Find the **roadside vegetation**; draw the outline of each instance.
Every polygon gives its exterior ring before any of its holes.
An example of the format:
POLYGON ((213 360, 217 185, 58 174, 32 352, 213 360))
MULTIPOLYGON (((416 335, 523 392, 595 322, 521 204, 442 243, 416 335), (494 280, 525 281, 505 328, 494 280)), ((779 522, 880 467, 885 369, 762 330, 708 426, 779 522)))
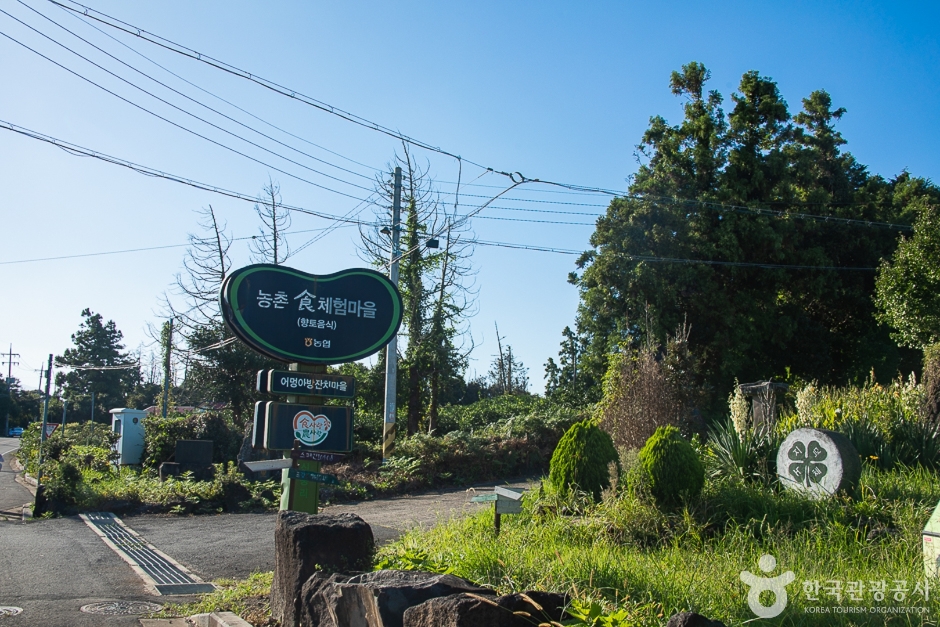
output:
MULTIPOLYGON (((205 412, 196 414, 146 418, 143 463, 140 467, 116 467, 113 446, 116 438, 107 425, 95 423, 67 424, 64 433, 58 430, 43 444, 43 481, 52 513, 108 510, 116 512, 198 514, 268 510, 277 509, 281 491, 279 474, 263 478, 239 469, 236 459, 243 440, 226 412, 205 412), (171 460, 178 439, 210 439, 215 441, 212 478, 199 480, 190 473, 160 481, 158 474, 159 463, 171 460)), ((537 476, 547 471, 549 460, 560 436, 581 414, 577 411, 555 406, 535 397, 504 397, 489 399, 464 407, 444 408, 441 417, 442 426, 449 429, 442 435, 417 434, 399 438, 396 456, 383 466, 380 447, 369 442, 358 442, 356 450, 340 463, 327 468, 340 479, 340 485, 321 490, 324 503, 396 495, 425 489, 464 485, 516 476, 537 476)), ((19 456, 31 476, 37 477, 39 458, 39 423, 32 424, 23 435, 19 456)))

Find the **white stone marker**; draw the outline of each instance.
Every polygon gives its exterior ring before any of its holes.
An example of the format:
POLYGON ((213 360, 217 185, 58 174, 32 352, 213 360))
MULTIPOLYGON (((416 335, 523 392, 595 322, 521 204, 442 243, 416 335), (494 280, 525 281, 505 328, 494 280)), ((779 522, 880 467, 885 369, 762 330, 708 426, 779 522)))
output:
POLYGON ((840 491, 849 490, 857 484, 861 473, 861 463, 856 449, 844 435, 830 430, 807 428, 800 428, 790 433, 781 445, 777 454, 777 473, 780 480, 786 488, 801 492, 812 498, 821 499, 832 495, 840 491))

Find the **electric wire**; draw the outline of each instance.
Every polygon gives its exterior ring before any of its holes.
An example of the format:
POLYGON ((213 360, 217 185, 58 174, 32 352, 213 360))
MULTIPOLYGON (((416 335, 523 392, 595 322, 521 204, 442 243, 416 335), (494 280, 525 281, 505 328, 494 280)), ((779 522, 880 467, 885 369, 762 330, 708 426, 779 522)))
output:
MULTIPOLYGON (((352 187, 372 192, 371 189, 319 171, 271 150, 211 122, 160 97, 107 69, 6 12, 0 8, 0 12, 75 55, 121 81, 163 103, 212 127, 293 164, 325 177, 352 187)), ((173 121, 144 107, 126 98, 56 61, 5 33, 0 30, 0 34, 79 78, 137 108, 184 131, 264 166, 301 181, 334 193, 349 195, 324 186, 262 161, 236 149, 221 143, 173 121)))
MULTIPOLYGON (((283 86, 167 39, 71 0, 64 0, 81 8, 81 11, 56 0, 48 0, 54 4, 66 10, 95 20, 169 50, 256 83, 285 96, 290 97, 359 125, 385 134, 418 147, 448 156, 486 170, 509 177, 515 183, 540 183, 564 188, 571 191, 590 193, 601 193, 621 197, 631 197, 618 191, 601 188, 556 182, 524 177, 521 173, 500 171, 465 158, 411 137, 283 86)), ((751 212, 764 215, 787 216, 796 218, 904 230, 911 230, 911 226, 856 219, 788 212, 699 201, 672 199, 677 202, 696 204, 708 207, 723 207, 734 210, 751 212)))
MULTIPOLYGON (((0 128, 54 145, 73 154, 95 158, 136 171, 143 174, 166 179, 200 189, 243 200, 258 202, 256 198, 243 194, 180 177, 91 150, 31 131, 0 119, 0 128)), ((665 263, 699 264, 738 267, 754 267, 770 269, 840 270, 859 271, 874 271, 878 268, 869 267, 820 266, 702 260, 645 256, 620 253, 620 255, 634 261, 641 261, 665 263)), ((447 230, 464 223, 476 215, 499 197, 525 182, 519 180, 474 210, 429 236, 438 237, 447 230)), ((381 225, 313 211, 289 205, 280 204, 285 209, 351 224, 381 225)), ((523 248, 528 245, 519 245, 503 242, 488 242, 484 240, 469 240, 482 245, 523 248)), ((584 254, 581 252, 559 249, 549 249, 544 252, 563 252, 563 254, 584 254)), ((396 256, 396 261, 423 245, 418 244, 396 256)), ((534 251, 540 247, 528 246, 534 251)), ((368 203, 368 199, 357 199, 368 203)))
MULTIPOLYGON (((301 136, 293 133, 259 116, 229 100, 189 80, 115 37, 89 21, 83 20, 81 16, 73 12, 66 13, 88 27, 93 29, 109 39, 181 81, 206 94, 232 107, 267 126, 307 144, 324 151, 351 163, 365 168, 370 171, 375 171, 381 169, 358 161, 301 136)), ((556 191, 552 193, 573 193, 571 192, 556 191)), ((340 168, 334 164, 329 164, 335 167, 340 168)), ((352 171, 344 170, 353 173, 352 171)))
MULTIPOLYGON (((176 94, 236 124, 278 144, 316 161, 348 173, 371 181, 375 176, 362 174, 337 165, 300 150, 244 123, 178 90, 155 78, 117 57, 30 6, 21 0, 16 0, 23 6, 115 61, 176 94)), ((233 133, 228 133, 255 146, 263 149, 279 157, 290 160, 278 153, 274 152, 250 142, 242 137, 233 133)), ((312 169, 310 170, 343 183, 351 184, 346 181, 312 169)), ((100 66, 62 45, 68 50, 102 69, 100 66)), ((36 32, 57 43, 62 44, 37 30, 32 29, 36 32)), ((196 116, 192 116, 217 128, 224 130, 196 116)), ((113 76, 118 76, 108 71, 104 70, 113 76)), ((174 105, 170 105, 179 110, 184 111, 174 105)), ((169 104, 164 99, 160 101, 169 104)), ((302 167, 307 167, 298 163, 302 167)))
POLYGON ((251 73, 182 45, 79 3, 71 0, 65 0, 68 4, 54 0, 48 0, 63 9, 97 21, 114 29, 119 30, 170 51, 244 79, 266 88, 278 94, 295 100, 360 126, 386 135, 420 148, 463 161, 480 168, 512 178, 513 173, 502 171, 486 166, 425 142, 304 94, 298 91, 251 73))
MULTIPOLYGON (((93 158, 132 170, 144 175, 168 180, 206 191, 233 198, 253 203, 260 202, 257 197, 178 176, 163 171, 89 149, 24 128, 6 121, 0 120, 0 128, 53 145, 73 155, 93 158)), ((287 204, 279 203, 278 206, 288 210, 306 214, 330 220, 336 220, 360 225, 360 220, 350 220, 334 215, 287 204)), ((361 202, 368 202, 367 200, 339 192, 336 192, 361 202)))

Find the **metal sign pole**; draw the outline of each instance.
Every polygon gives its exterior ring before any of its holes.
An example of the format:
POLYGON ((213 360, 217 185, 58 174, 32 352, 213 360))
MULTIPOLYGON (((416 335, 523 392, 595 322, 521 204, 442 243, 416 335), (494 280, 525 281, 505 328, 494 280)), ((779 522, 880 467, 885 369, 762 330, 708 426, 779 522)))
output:
MULTIPOLYGON (((383 452, 383 462, 393 454, 395 446, 396 428, 397 366, 397 332, 389 342, 386 349, 386 389, 384 409, 383 452)), ((393 218, 391 232, 392 243, 391 247, 389 279, 397 288, 399 279, 400 235, 400 222, 402 171, 400 167, 396 167, 394 174, 393 218)))

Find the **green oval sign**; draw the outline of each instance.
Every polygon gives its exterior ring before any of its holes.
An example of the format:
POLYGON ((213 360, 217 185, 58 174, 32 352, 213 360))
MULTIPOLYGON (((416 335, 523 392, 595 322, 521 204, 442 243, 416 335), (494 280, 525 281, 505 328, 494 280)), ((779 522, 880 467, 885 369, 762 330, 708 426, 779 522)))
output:
POLYGON ((396 287, 384 275, 369 269, 357 268, 326 275, 315 275, 278 265, 256 264, 236 270, 225 279, 220 290, 221 308, 225 322, 239 338, 256 351, 278 360, 311 364, 336 364, 358 360, 377 352, 386 345, 398 330, 402 317, 402 299, 396 287))

